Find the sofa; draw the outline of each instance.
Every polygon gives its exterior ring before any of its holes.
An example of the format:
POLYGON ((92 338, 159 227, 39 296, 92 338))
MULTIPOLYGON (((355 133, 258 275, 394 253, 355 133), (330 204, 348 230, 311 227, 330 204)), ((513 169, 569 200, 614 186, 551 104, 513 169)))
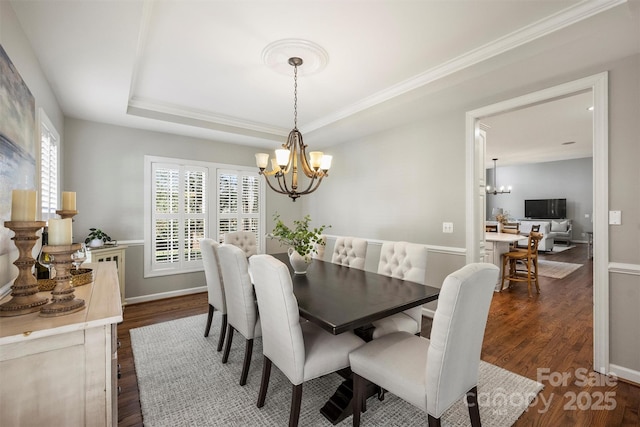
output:
MULTIPOLYGON (((543 235, 538 245, 538 250, 543 252, 552 251, 554 244, 554 238, 551 233, 551 222, 544 220, 524 220, 520 221, 519 234, 526 236, 528 236, 531 231, 532 226, 539 224, 540 226, 539 232, 543 235)), ((524 239, 518 242, 518 247, 526 247, 527 243, 524 239)))

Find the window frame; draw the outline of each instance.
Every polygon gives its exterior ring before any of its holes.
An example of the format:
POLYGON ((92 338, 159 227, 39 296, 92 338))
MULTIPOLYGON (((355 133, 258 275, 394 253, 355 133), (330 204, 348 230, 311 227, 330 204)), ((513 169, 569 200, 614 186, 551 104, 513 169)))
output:
MULTIPOLYGON (((156 277, 202 271, 203 267, 202 260, 190 262, 179 268, 174 264, 161 266, 153 261, 153 202, 154 192, 153 177, 154 165, 172 166, 177 168, 181 166, 195 169, 199 168, 207 170, 205 201, 205 236, 218 240, 219 232, 218 214, 219 210, 219 195, 218 174, 220 170, 236 172, 240 175, 244 174, 260 176, 254 167, 202 161, 145 155, 144 160, 144 278, 156 277)), ((265 221, 266 193, 263 180, 258 179, 259 215, 258 247, 263 251, 265 247, 265 236, 264 229, 266 225, 265 221)), ((182 228, 184 224, 180 224, 178 228, 182 228)), ((183 250, 179 253, 183 256, 183 250)))

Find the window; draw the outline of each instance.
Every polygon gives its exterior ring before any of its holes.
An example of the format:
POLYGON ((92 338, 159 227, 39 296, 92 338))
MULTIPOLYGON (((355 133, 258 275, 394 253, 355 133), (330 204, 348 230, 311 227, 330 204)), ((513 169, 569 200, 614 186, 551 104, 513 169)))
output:
POLYGON ((208 236, 221 241, 226 231, 249 230, 256 232, 259 247, 263 244, 261 239, 264 214, 264 190, 258 173, 246 167, 145 156, 145 277, 173 274, 202 270, 202 260, 198 240, 208 236))
POLYGON ((219 170, 217 182, 218 186, 218 242, 223 242, 225 233, 236 231, 251 231, 255 233, 258 244, 258 250, 260 253, 260 218, 261 210, 259 206, 260 199, 259 195, 261 179, 259 175, 255 173, 226 170, 219 170))
POLYGON ((58 200, 59 178, 58 174, 59 156, 59 148, 60 146, 59 135, 42 109, 39 110, 40 118, 40 192, 41 220, 44 221, 56 217, 56 210, 58 210, 58 200))

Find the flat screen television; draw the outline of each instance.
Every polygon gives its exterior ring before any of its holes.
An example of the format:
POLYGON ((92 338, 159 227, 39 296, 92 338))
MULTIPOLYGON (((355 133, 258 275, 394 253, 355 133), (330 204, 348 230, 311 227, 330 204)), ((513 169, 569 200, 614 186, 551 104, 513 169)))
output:
POLYGON ((537 219, 559 219, 566 218, 566 199, 539 199, 537 200, 525 200, 525 208, 524 206, 525 217, 537 219))

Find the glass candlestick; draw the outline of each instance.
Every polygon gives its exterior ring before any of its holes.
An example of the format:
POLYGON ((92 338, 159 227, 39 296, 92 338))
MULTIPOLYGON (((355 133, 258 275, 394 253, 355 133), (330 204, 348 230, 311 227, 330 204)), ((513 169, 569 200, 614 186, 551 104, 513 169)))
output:
POLYGON ((73 313, 82 310, 85 306, 85 301, 81 299, 76 299, 74 293, 74 289, 71 282, 72 254, 81 248, 81 244, 76 243, 68 245, 48 245, 42 248, 44 252, 54 256, 52 263, 56 273, 54 280, 56 284, 52 293, 52 302, 42 307, 40 311, 40 316, 45 317, 54 317, 73 313))
POLYGON ((43 228, 47 223, 43 221, 4 221, 5 227, 14 231, 15 235, 12 239, 19 251, 18 259, 14 262, 19 272, 12 286, 11 299, 0 306, 0 317, 16 316, 39 311, 44 304, 48 303, 48 298, 38 295, 38 285, 37 280, 33 273, 33 267, 36 262, 32 255, 33 248, 38 239, 37 231, 43 228))

